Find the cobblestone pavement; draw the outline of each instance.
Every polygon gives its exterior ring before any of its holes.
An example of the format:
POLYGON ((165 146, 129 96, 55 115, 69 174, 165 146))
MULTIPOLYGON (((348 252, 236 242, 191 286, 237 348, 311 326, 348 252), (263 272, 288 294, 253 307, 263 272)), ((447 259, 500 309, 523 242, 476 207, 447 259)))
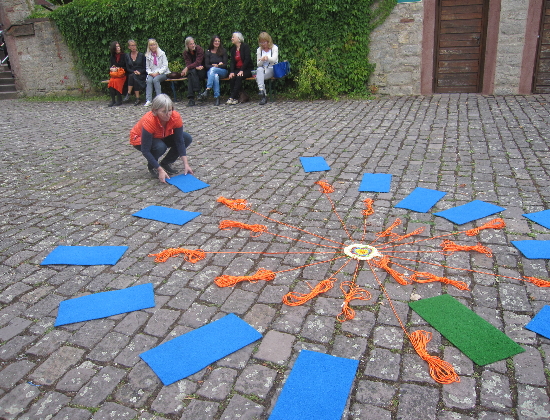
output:
MULTIPOLYGON (((255 102, 242 105, 213 107, 211 102, 191 109, 176 103, 194 140, 188 154, 196 176, 211 186, 188 194, 150 178, 143 157, 128 144, 128 131, 146 109, 130 106, 107 108, 104 102, 37 103, 14 100, 0 101, 2 179, 0 185, 0 419, 52 419, 56 420, 155 419, 267 419, 300 349, 309 349, 360 361, 344 420, 379 419, 549 419, 550 341, 522 328, 544 304, 550 304, 550 290, 510 279, 437 268, 434 272, 468 282, 471 292, 435 283, 403 286, 379 273, 406 328, 434 331, 407 307, 412 292, 424 298, 449 292, 524 347, 525 353, 484 367, 475 365, 436 331, 427 351, 453 363, 462 381, 442 386, 430 378, 426 364, 412 349, 369 270, 359 272, 358 283, 372 292, 371 301, 353 301, 357 318, 342 324, 336 318, 343 300, 339 286, 299 307, 283 306, 281 296, 292 290, 303 292, 332 273, 337 266, 320 264, 281 273, 271 282, 240 283, 234 288, 218 288, 212 281, 221 274, 248 275, 262 267, 275 271, 289 270, 326 257, 283 252, 314 250, 319 239, 246 212, 234 212, 216 201, 217 197, 244 198, 260 213, 331 239, 345 241, 347 236, 315 182, 324 178, 337 189, 331 196, 350 230, 361 237, 363 199, 374 198, 376 213, 369 220, 369 236, 401 218, 400 234, 425 225, 425 236, 449 233, 457 226, 435 215, 393 208, 417 186, 448 192, 431 213, 478 199, 507 208, 501 214, 508 226, 503 230, 484 230, 470 241, 491 247, 494 256, 470 253, 417 255, 425 260, 513 277, 524 275, 549 279, 549 260, 525 260, 509 241, 520 239, 550 240, 550 232, 521 215, 550 208, 550 96, 488 97, 473 95, 436 95, 432 97, 383 98, 371 101, 307 102, 277 101, 260 108, 255 102), (141 352, 228 314, 235 313, 262 333, 263 339, 172 385, 164 386, 139 356, 141 352), (59 302, 85 294, 122 288, 153 282, 157 307, 92 321, 53 328, 59 302), (127 245, 129 249, 115 266, 38 265, 57 245, 127 245), (200 216, 181 227, 131 216, 150 204, 201 212, 200 216), (177 246, 218 252, 193 265, 178 257, 156 264, 148 254, 177 246), (301 244, 267 234, 252 238, 248 231, 220 230, 217 225, 224 219, 266 224, 270 231, 313 242, 301 244), (393 174, 390 193, 358 193, 358 185, 364 172, 393 174), (302 156, 323 156, 332 168, 327 172, 304 173, 298 158, 302 156), (276 253, 272 254, 233 253, 237 251, 276 253)), ((351 278, 352 267, 338 275, 338 282, 351 278)), ((467 229, 480 225, 493 217, 460 226, 467 229)))

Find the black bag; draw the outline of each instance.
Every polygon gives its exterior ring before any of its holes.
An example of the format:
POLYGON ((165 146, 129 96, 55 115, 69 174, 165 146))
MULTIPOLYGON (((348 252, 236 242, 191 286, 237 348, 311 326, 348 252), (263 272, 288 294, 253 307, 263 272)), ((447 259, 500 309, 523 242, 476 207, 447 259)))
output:
POLYGON ((248 102, 250 99, 249 95, 243 90, 241 92, 240 90, 239 102, 242 103, 248 102))

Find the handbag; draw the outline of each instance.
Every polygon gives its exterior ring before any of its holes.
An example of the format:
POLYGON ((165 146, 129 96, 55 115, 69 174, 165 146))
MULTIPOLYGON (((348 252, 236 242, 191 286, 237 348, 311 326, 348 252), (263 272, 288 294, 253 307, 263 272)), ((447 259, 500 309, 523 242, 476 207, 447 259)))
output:
POLYGON ((241 92, 240 90, 239 101, 240 103, 244 103, 249 101, 250 99, 249 95, 243 90, 241 92))
POLYGON ((274 78, 281 78, 289 74, 290 70, 290 63, 287 61, 283 61, 273 65, 274 78))
POLYGON ((120 78, 125 76, 125 70, 126 69, 118 67, 115 71, 110 71, 110 77, 113 78, 120 78))

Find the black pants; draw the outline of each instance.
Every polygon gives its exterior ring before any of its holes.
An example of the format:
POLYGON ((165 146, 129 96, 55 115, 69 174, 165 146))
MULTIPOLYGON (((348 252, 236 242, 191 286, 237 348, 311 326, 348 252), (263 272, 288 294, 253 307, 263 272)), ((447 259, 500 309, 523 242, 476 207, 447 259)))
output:
POLYGON ((234 77, 230 79, 230 85, 231 93, 230 97, 233 99, 239 99, 239 95, 241 90, 242 90, 243 80, 252 76, 251 70, 247 70, 243 71, 243 76, 237 76, 238 72, 242 70, 236 68, 235 72, 235 76, 234 77))
POLYGON ((204 69, 200 70, 194 69, 188 71, 187 75, 188 89, 188 93, 187 98, 194 98, 195 94, 196 93, 200 92, 200 81, 206 79, 206 72, 204 69))

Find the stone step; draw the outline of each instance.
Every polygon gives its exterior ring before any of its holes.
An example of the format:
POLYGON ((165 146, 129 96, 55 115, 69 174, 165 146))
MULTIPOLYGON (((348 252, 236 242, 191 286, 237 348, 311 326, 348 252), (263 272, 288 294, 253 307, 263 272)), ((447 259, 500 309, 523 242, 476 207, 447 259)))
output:
POLYGON ((0 92, 17 92, 17 91, 14 84, 8 84, 6 85, 0 84, 0 92))
POLYGON ((11 78, 11 74, 9 77, 3 77, 0 73, 0 85, 12 84, 16 84, 12 76, 11 78))
POLYGON ((15 99, 19 98, 19 94, 17 91, 9 92, 1 92, 0 90, 0 100, 11 99, 15 99))

